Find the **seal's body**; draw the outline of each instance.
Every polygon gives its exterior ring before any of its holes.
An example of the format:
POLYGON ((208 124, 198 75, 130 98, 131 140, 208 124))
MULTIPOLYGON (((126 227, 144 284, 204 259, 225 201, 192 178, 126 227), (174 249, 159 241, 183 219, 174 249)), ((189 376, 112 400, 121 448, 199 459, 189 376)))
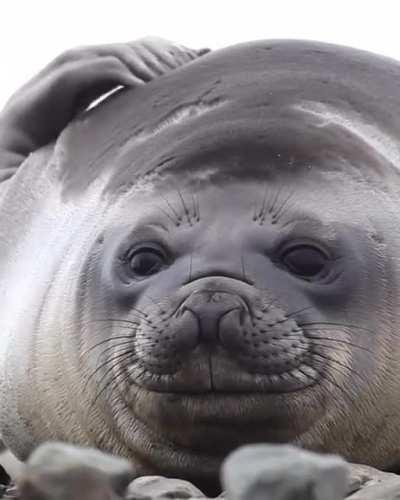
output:
POLYGON ((188 478, 203 484, 214 481, 222 458, 238 444, 261 441, 293 442, 314 450, 340 453, 348 459, 386 469, 398 463, 399 368, 399 233, 400 100, 399 63, 355 50, 315 43, 272 41, 241 45, 209 54, 138 89, 125 91, 93 110, 80 115, 54 143, 39 151, 21 166, 9 183, 0 206, 1 353, 1 431, 6 442, 22 460, 42 440, 57 439, 96 446, 132 458, 140 473, 160 473, 188 478))

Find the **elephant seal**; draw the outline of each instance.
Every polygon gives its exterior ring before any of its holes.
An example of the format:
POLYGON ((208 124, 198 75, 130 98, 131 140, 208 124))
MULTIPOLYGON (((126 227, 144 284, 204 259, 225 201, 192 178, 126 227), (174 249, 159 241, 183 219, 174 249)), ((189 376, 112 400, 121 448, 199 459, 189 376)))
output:
POLYGON ((156 473, 188 479, 211 491, 216 486, 219 465, 227 453, 240 444, 263 441, 294 443, 311 450, 338 453, 350 460, 389 470, 399 464, 400 369, 399 223, 400 109, 400 63, 361 51, 321 43, 294 41, 260 41, 217 50, 135 89, 123 91, 75 118, 56 140, 29 157, 9 181, 0 205, 1 361, 1 387, 0 431, 7 445, 23 460, 40 441, 54 439, 95 446, 132 459, 140 475, 156 473))

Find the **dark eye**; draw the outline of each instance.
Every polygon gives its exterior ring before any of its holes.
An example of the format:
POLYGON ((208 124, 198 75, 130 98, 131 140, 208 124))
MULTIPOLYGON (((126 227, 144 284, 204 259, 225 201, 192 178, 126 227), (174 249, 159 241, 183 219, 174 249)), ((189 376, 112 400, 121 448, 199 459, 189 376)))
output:
POLYGON ((290 272, 304 278, 311 278, 319 274, 324 268, 328 259, 326 255, 320 250, 318 248, 307 245, 298 245, 287 250, 283 255, 281 259, 290 272))
POLYGON ((163 254, 159 251, 155 249, 151 248, 142 248, 133 252, 129 255, 128 262, 129 267, 132 273, 136 276, 140 277, 144 277, 152 275, 158 272, 165 264, 165 258, 163 254))

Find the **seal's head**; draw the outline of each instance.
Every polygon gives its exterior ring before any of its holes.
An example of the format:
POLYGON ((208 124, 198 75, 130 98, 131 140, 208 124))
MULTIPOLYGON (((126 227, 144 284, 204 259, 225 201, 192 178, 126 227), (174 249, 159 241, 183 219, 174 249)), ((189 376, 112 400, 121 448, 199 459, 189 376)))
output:
POLYGON ((399 94, 395 83, 400 74, 398 63, 355 51, 324 45, 294 42, 259 42, 215 52, 134 92, 125 92, 77 120, 50 149, 25 164, 5 198, 1 213, 9 233, 2 243, 1 280, 5 289, 1 325, 6 341, 2 397, 2 435, 22 459, 40 440, 54 438, 95 445, 133 459, 140 473, 159 473, 189 478, 203 485, 216 479, 220 461, 239 444, 262 441, 293 442, 312 449, 340 453, 349 459, 381 467, 391 467, 399 460, 397 431, 400 401, 397 397, 400 311, 398 254, 400 250, 399 223, 399 94))

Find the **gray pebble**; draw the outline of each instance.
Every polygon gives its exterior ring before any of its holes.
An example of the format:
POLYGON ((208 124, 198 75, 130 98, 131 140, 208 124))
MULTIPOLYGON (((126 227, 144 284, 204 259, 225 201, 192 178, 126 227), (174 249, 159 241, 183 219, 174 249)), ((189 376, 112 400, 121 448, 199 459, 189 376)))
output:
POLYGON ((43 444, 36 449, 29 458, 26 467, 18 480, 18 487, 24 499, 36 498, 46 500, 60 500, 66 498, 70 500, 78 500, 82 499, 89 500, 114 499, 121 498, 129 484, 136 476, 131 465, 127 460, 104 453, 96 449, 79 447, 61 443, 53 442, 43 444))
POLYGON ((351 464, 347 493, 347 499, 356 500, 392 500, 400 498, 400 476, 396 474, 384 472, 368 466, 355 464, 351 464))
POLYGON ((128 500, 161 499, 192 499, 197 498, 206 499, 205 495, 197 488, 189 482, 184 480, 167 478, 160 476, 146 476, 135 479, 129 486, 126 495, 128 500))
POLYGON ((340 500, 344 498, 347 486, 348 464, 338 456, 330 455, 322 455, 306 451, 290 445, 277 445, 259 444, 241 447, 230 455, 223 464, 221 472, 221 480, 226 490, 227 498, 232 500, 340 500))

